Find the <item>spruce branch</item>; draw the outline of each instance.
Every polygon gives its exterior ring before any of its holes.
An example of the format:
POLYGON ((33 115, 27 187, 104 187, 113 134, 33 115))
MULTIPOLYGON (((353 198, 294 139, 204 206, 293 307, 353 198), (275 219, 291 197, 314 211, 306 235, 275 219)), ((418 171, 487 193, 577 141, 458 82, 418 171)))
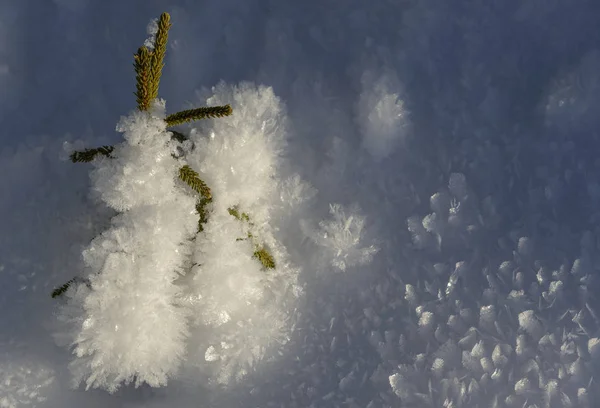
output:
POLYGON ((74 283, 74 279, 71 279, 61 286, 53 291, 51 295, 52 298, 56 298, 56 297, 60 296, 66 292, 72 283, 74 283))
POLYGON ((155 37, 154 50, 151 55, 150 64, 150 71, 149 94, 150 102, 158 97, 158 93, 160 81, 164 64, 164 60, 168 38, 168 32, 171 26, 170 19, 170 15, 167 13, 162 13, 158 22, 158 30, 155 37))
POLYGON ((102 147, 90 149, 84 149, 84 151, 75 151, 70 154, 70 158, 73 163, 82 162, 90 162, 99 154, 103 155, 107 157, 112 158, 111 154, 114 149, 114 146, 102 146, 102 147))
POLYGON ((199 174, 195 171, 188 165, 184 165, 179 171, 179 178, 186 183, 193 189, 197 192, 202 195, 203 198, 212 199, 212 197, 210 189, 203 180, 200 179, 199 174))
POLYGON ((181 111, 166 117, 167 126, 173 126, 191 121, 212 118, 218 118, 231 115, 232 113, 232 109, 230 105, 223 105, 225 106, 205 107, 181 111))
POLYGON ((54 298, 58 297, 62 295, 69 289, 72 284, 77 283, 84 283, 90 288, 91 288, 91 284, 89 280, 84 278, 78 277, 74 277, 61 286, 52 291, 51 297, 54 298))
POLYGON ((249 222, 249 218, 248 214, 244 212, 240 214, 238 206, 234 206, 229 208, 228 209, 229 214, 233 216, 237 219, 241 221, 245 221, 249 222))
POLYGON ((275 269, 275 262, 273 257, 268 251, 265 246, 262 246, 257 248, 254 253, 253 256, 259 260, 265 269, 275 269))
MULTIPOLYGON (((253 257, 258 259, 261 263, 265 269, 275 269, 275 262, 273 257, 268 250, 264 245, 262 246, 255 244, 255 250, 253 254, 253 257)), ((239 211, 239 207, 237 205, 228 208, 229 214, 240 221, 246 221, 250 226, 254 224, 250 222, 250 218, 247 213, 239 211)), ((250 232, 247 233, 247 238, 237 238, 236 241, 240 241, 249 239, 253 241, 254 235, 250 232)))
POLYGON ((136 74, 136 91, 135 93, 139 111, 147 111, 153 98, 151 96, 151 54, 145 46, 143 46, 138 49, 138 53, 134 55, 134 66, 136 74))
POLYGON ((204 229, 203 226, 208 220, 208 211, 206 207, 212 202, 212 198, 202 197, 197 203, 195 208, 199 216, 197 232, 203 232, 204 229))

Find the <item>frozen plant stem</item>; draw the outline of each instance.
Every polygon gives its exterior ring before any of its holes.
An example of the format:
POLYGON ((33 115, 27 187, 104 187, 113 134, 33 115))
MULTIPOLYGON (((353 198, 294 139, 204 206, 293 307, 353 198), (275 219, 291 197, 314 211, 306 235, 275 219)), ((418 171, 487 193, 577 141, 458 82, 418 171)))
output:
POLYGON ((103 155, 107 157, 111 157, 111 153, 115 148, 111 146, 102 146, 98 148, 86 149, 81 152, 75 152, 71 153, 70 157, 73 162, 91 162, 99 154, 103 155))
MULTIPOLYGON (((246 238, 238 238, 237 241, 248 239, 252 241, 255 248, 253 255, 253 257, 259 260, 265 269, 275 269, 275 262, 273 257, 265 246, 262 246, 254 242, 254 237, 249 231, 246 238)), ((238 208, 239 207, 236 206, 228 208, 229 214, 240 221, 247 222, 250 226, 254 225, 250 220, 249 215, 244 212, 240 213, 238 208)))

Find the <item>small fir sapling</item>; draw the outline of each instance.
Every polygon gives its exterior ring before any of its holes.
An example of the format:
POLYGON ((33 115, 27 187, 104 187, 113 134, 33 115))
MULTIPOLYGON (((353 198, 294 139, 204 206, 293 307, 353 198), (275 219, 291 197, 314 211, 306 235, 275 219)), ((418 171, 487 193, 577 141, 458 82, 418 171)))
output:
MULTIPOLYGON (((210 217, 213 196, 210 188, 187 162, 182 145, 190 142, 184 134, 166 129, 182 123, 208 118, 219 118, 233 114, 230 105, 196 108, 169 115, 164 114, 164 101, 158 99, 158 89, 171 19, 166 12, 160 16, 152 47, 141 46, 135 57, 137 111, 122 119, 116 129, 124 134, 125 141, 117 145, 73 152, 70 157, 73 162, 93 162, 95 168, 91 174, 93 191, 110 207, 120 212, 111 221, 111 227, 95 238, 82 253, 87 275, 72 278, 52 292, 52 297, 57 298, 67 294, 69 299, 59 320, 76 324, 77 334, 67 341, 77 358, 71 364, 75 386, 84 380, 89 387, 102 387, 113 393, 123 383, 147 384, 160 387, 176 372, 185 354, 185 340, 189 333, 187 322, 189 311, 181 306, 178 300, 183 292, 177 281, 191 271, 192 244, 210 217)), ((251 216, 232 206, 227 212, 241 223, 248 236, 238 239, 250 241, 254 249, 253 256, 260 263, 263 271, 276 268, 274 258, 250 231, 252 227, 251 216)))

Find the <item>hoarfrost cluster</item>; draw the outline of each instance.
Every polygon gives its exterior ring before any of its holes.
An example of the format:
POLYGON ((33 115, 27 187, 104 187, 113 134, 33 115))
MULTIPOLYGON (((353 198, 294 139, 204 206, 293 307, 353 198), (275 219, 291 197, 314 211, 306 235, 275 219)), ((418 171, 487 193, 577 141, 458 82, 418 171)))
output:
MULTIPOLYGON (((285 204, 279 198, 279 183, 290 183, 276 177, 285 143, 285 110, 270 88, 245 83, 235 87, 222 84, 213 89, 215 95, 207 100, 208 104, 231 103, 236 117, 207 127, 190 129, 192 147, 186 149, 189 153, 174 160, 171 156, 176 147, 165 127, 163 101, 156 104, 151 114, 136 112, 122 119, 117 128, 126 140, 112 152, 115 157, 97 160, 91 173, 92 189, 95 196, 120 213, 112 218, 110 228, 94 239, 83 252, 86 280, 68 291, 68 300, 59 316, 66 328, 55 335, 59 343, 72 345, 76 357, 71 365, 75 383, 84 382, 90 387, 115 391, 123 384, 163 386, 182 369, 195 372, 215 384, 228 384, 242 379, 261 359, 286 342, 289 317, 283 305, 293 301, 301 292, 297 279, 298 269, 288 261, 285 247, 278 242, 270 214, 285 204), (195 210, 196 198, 177 177, 178 168, 188 163, 200 171, 214 198, 208 209, 210 216, 201 233, 197 233, 198 215, 195 210), (254 244, 246 238, 251 235, 269 248, 278 268, 266 271, 254 256, 254 244), (229 212, 234 207, 251 215, 247 226, 229 212)), ((295 201, 303 201, 301 196, 292 196, 295 201)))

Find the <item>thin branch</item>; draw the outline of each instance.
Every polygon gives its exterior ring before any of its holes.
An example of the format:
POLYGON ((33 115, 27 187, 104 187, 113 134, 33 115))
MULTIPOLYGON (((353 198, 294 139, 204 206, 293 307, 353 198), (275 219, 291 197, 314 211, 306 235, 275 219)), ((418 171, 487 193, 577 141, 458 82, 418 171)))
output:
POLYGON ((114 149, 114 146, 102 146, 102 147, 90 149, 84 149, 84 151, 76 151, 71 153, 70 158, 73 163, 82 162, 91 162, 99 154, 103 155, 107 157, 112 158, 111 154, 114 149))
POLYGON ((198 173, 192 169, 188 164, 179 169, 179 178, 186 183, 193 189, 204 197, 204 198, 211 199, 212 197, 210 189, 203 180, 201 180, 198 173))
POLYGON ((151 54, 145 46, 143 46, 138 49, 138 53, 134 55, 134 66, 136 74, 136 91, 135 93, 139 110, 144 111, 148 110, 152 99, 150 94, 151 90, 151 54))
POLYGON ((231 115, 232 113, 232 109, 230 105, 224 105, 226 106, 204 107, 181 111, 177 113, 169 115, 165 120, 167 122, 167 126, 173 126, 192 121, 210 118, 218 118, 231 115))
POLYGON ((158 93, 160 81, 164 64, 164 60, 168 38, 168 32, 171 26, 170 19, 170 15, 167 13, 162 13, 159 19, 158 26, 158 30, 155 38, 154 49, 151 55, 150 68, 149 97, 151 101, 158 98, 158 93))

